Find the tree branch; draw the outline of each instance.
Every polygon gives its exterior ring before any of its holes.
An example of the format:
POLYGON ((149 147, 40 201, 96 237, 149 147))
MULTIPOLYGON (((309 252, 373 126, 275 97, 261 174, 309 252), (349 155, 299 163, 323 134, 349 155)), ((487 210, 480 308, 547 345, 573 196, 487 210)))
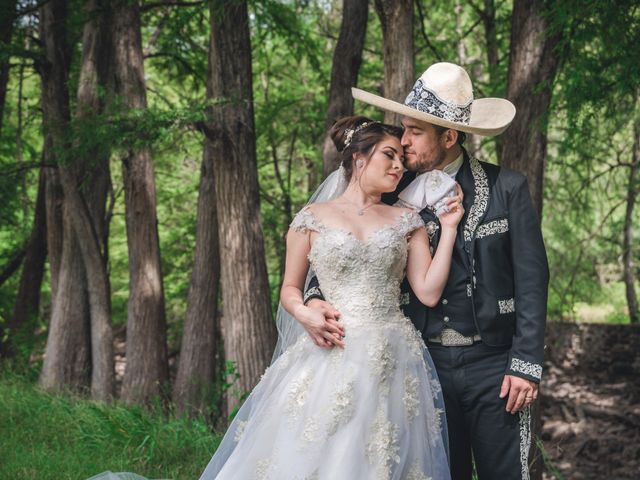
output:
POLYGON ((172 1, 168 0, 163 2, 157 2, 141 5, 140 9, 142 13, 146 12, 152 9, 157 8, 170 6, 171 7, 195 7, 208 3, 204 0, 198 1, 172 1))
POLYGON ((420 0, 416 0, 415 3, 417 10, 420 22, 420 27, 421 33, 424 39, 427 46, 432 52, 436 58, 439 62, 443 61, 443 58, 429 39, 425 27, 425 18, 421 2, 420 0))

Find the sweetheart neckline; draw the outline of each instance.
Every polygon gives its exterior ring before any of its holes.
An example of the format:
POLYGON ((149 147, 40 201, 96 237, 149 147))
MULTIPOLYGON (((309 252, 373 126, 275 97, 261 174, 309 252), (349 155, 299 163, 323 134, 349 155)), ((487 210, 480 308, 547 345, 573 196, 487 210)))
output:
MULTIPOLYGON (((375 235, 388 229, 393 229, 399 225, 403 219, 409 216, 412 212, 404 212, 393 222, 388 223, 366 235, 365 238, 361 239, 352 231, 344 228, 336 227, 328 227, 315 216, 310 210, 309 212, 314 218, 318 225, 321 226, 321 231, 317 232, 319 237, 322 233, 329 232, 340 232, 349 236, 362 245, 366 245, 370 243, 375 235)), ((311 249, 315 243, 315 239, 312 243, 311 249)))

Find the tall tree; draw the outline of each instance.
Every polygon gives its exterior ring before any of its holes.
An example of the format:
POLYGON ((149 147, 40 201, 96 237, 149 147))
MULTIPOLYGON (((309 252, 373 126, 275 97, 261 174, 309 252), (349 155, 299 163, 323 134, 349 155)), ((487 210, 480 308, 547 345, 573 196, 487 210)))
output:
MULTIPOLYGON (((157 226, 156 197, 155 180, 150 148, 146 146, 129 145, 121 158, 124 178, 126 220, 129 260, 129 292, 126 351, 126 366, 122 388, 122 399, 128 403, 147 403, 162 393, 168 380, 168 368, 166 338, 166 325, 163 282, 160 261, 160 250, 157 226)), ((140 9, 137 1, 120 0, 113 3, 112 37, 114 52, 115 91, 125 110, 147 109, 140 25, 140 9)))
MULTIPOLYGON (((79 247, 70 220, 70 205, 65 201, 57 169, 49 168, 47 172, 47 230, 52 282, 52 311, 40 383, 45 388, 54 390, 67 388, 80 389, 88 386, 90 370, 89 312, 85 270, 81 257, 77 253, 79 247)), ((42 79, 42 100, 43 122, 45 129, 44 156, 47 163, 54 164, 63 150, 64 130, 70 120, 68 82, 71 53, 66 35, 68 4, 66 0, 51 0, 40 7, 40 34, 45 54, 39 67, 42 79)))
POLYGON ((623 234, 623 273, 630 323, 640 323, 637 294, 636 296, 635 287, 634 260, 633 249, 633 217, 634 209, 640 189, 640 119, 636 118, 633 124, 633 130, 634 138, 631 164, 629 166, 629 171, 627 191, 625 216, 623 234))
MULTIPOLYGON (((91 392, 94 399, 108 401, 114 394, 114 367, 110 293, 106 261, 100 245, 106 243, 104 222, 106 198, 110 186, 109 165, 109 149, 101 146, 88 149, 80 148, 73 150, 73 158, 60 162, 59 173, 64 195, 85 268, 89 296, 92 368, 91 373, 91 392)), ((83 46, 78 86, 76 118, 82 123, 103 110, 99 95, 99 87, 107 84, 105 64, 99 61, 103 57, 109 58, 108 25, 108 10, 96 0, 90 0, 86 5, 87 21, 84 26, 82 42, 83 46)))
POLYGON ((513 122, 503 135, 500 164, 523 173, 527 176, 533 202, 540 216, 542 212, 544 171, 547 152, 547 116, 551 102, 553 85, 560 61, 557 49, 561 34, 549 32, 544 0, 514 0, 512 16, 507 96, 516 106, 517 114, 513 122))
MULTIPOLYGON (((247 1, 214 0, 210 4, 210 26, 211 30, 207 94, 212 102, 205 131, 212 148, 219 234, 220 240, 222 293, 224 307, 222 324, 226 359, 236 363, 240 376, 237 387, 242 395, 253 388, 269 363, 277 335, 272 316, 259 204, 252 84, 251 50, 247 1)), ((236 405, 238 400, 230 395, 228 403, 230 412, 236 405)))
POLYGON ((184 412, 190 414, 203 413, 210 400, 214 382, 220 372, 222 353, 219 348, 220 343, 217 310, 218 288, 220 273, 220 263, 213 156, 212 146, 205 137, 199 190, 197 220, 195 260, 188 293, 187 308, 177 373, 173 391, 173 400, 179 412, 184 412))
POLYGON ((325 127, 325 136, 323 146, 323 173, 325 177, 336 168, 337 154, 335 146, 330 138, 326 133, 336 120, 341 117, 353 114, 353 99, 351 93, 351 87, 356 86, 361 63, 368 18, 368 0, 343 0, 343 10, 340 34, 334 50, 327 113, 327 119, 325 127))
POLYGON ((9 319, 8 326, 9 337, 6 343, 0 345, 0 354, 4 357, 13 357, 16 353, 16 342, 25 343, 20 341, 20 337, 29 336, 35 326, 34 321, 38 314, 41 288, 47 254, 46 229, 46 217, 45 196, 46 184, 45 173, 42 169, 39 175, 38 188, 32 229, 25 253, 20 280, 12 317, 9 319))
POLYGON ((7 86, 9 78, 10 64, 10 55, 9 53, 15 18, 17 2, 16 0, 3 0, 0 4, 0 95, 0 134, 2 131, 4 107, 6 98, 7 86))
MULTIPOLYGON (((384 96, 393 100, 403 102, 413 86, 415 79, 414 50, 414 13, 412 0, 375 0, 376 9, 382 26, 384 49, 384 96)), ((385 112, 385 123, 398 124, 400 116, 391 112, 385 112)))

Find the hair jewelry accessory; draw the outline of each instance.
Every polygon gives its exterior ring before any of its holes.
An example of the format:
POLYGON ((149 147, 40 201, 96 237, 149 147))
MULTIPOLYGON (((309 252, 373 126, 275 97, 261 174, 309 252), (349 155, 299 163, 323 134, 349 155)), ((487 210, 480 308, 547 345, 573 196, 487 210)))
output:
POLYGON ((363 122, 363 123, 359 125, 352 129, 350 128, 345 130, 345 134, 346 134, 345 138, 343 151, 351 144, 353 136, 358 132, 364 128, 372 124, 378 122, 363 122))

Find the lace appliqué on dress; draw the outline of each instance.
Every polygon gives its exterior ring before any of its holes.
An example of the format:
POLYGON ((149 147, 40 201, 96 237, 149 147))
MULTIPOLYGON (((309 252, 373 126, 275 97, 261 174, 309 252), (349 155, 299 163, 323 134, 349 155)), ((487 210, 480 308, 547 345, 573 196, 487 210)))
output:
POLYGON ((391 472, 393 463, 400 463, 398 440, 398 426, 389 421, 381 408, 379 408, 374 422, 371 428, 370 436, 370 440, 366 446, 366 453, 367 457, 372 464, 377 466, 377 478, 380 480, 388 480, 391 472))
POLYGON ((405 393, 403 397, 403 401, 406 409, 407 420, 410 421, 419 415, 419 407, 420 403, 418 390, 420 385, 418 378, 413 375, 406 375, 404 383, 405 393))
POLYGON ((423 472, 418 463, 416 462, 412 467, 408 473, 405 479, 406 480, 432 480, 432 477, 427 477, 423 472))
POLYGON ((311 211, 309 206, 307 205, 298 212, 291 223, 290 228, 296 231, 301 233, 305 233, 309 231, 321 232, 323 230, 323 226, 316 218, 311 211))

